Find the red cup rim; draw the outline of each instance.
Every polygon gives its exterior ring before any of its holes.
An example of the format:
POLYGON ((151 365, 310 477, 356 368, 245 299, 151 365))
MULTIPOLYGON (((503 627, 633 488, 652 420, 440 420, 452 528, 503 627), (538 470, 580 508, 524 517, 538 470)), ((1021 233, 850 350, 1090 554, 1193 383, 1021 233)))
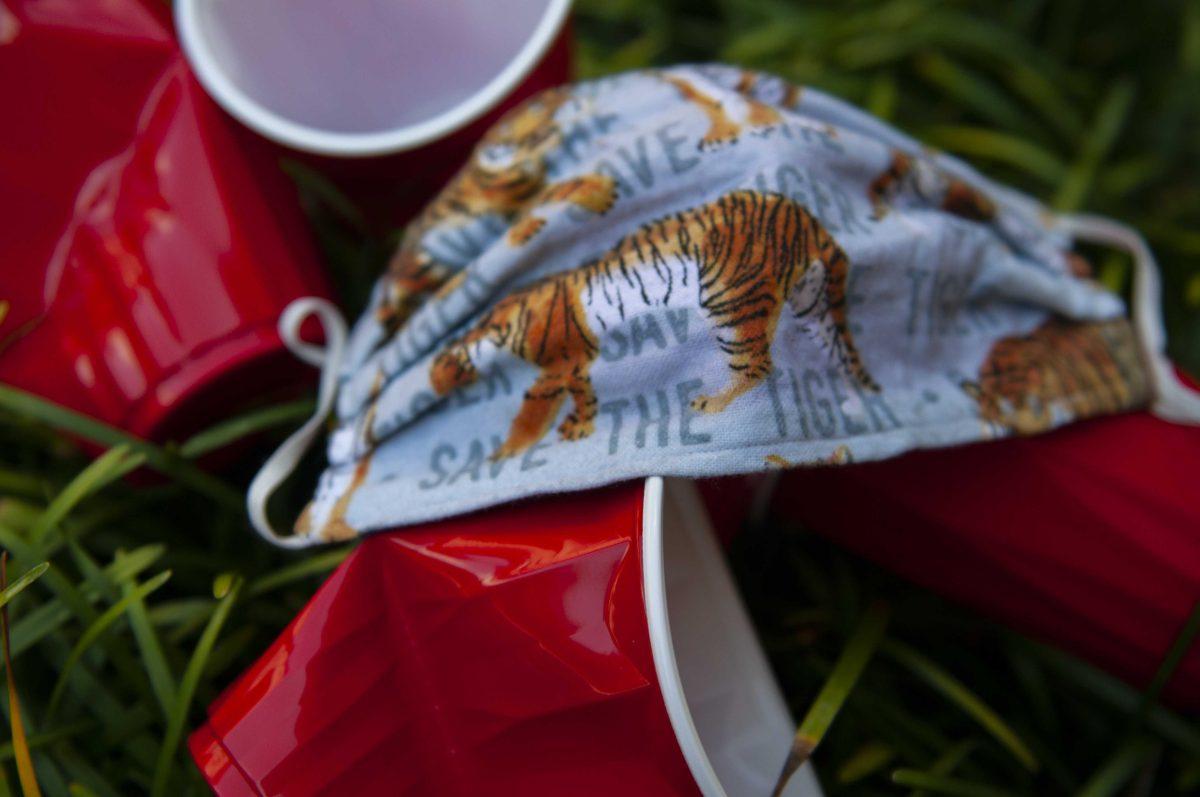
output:
POLYGON ((182 50, 202 86, 219 105, 244 124, 272 141, 306 152, 341 157, 371 157, 411 150, 447 136, 479 118, 513 92, 541 61, 563 29, 572 0, 549 0, 541 19, 515 57, 490 81, 469 97, 450 109, 420 123, 372 133, 350 133, 325 130, 288 119, 272 111, 239 88, 220 67, 220 55, 211 49, 202 32, 197 15, 198 7, 207 0, 176 0, 174 7, 175 25, 182 50))

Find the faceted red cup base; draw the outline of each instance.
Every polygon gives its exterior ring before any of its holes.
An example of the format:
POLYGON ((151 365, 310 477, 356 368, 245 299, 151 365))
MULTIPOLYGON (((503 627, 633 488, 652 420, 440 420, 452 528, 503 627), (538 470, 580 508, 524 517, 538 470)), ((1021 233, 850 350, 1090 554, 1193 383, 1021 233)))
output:
MULTIPOLYGON (((539 498, 437 523, 370 536, 355 550, 262 658, 210 707, 208 723, 191 736, 192 755, 217 794, 496 795, 669 795, 769 793, 790 746, 794 727, 725 566, 720 548, 691 482, 652 479, 580 493, 539 498)), ((804 768, 788 787, 789 797, 820 795, 810 768, 804 768)))

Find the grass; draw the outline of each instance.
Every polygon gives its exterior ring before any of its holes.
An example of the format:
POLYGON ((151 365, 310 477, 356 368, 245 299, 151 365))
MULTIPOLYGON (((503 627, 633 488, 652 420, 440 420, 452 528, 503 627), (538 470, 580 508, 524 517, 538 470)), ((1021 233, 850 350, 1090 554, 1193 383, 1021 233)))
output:
MULTIPOLYGON (((158 447, 0 385, 0 544, 7 552, 11 585, 0 593, 7 617, 10 700, 0 700, 12 736, 0 749, 0 797, 7 794, 96 795, 207 793, 181 742, 222 687, 263 650, 346 553, 346 548, 287 555, 255 541, 246 525, 240 496, 256 464, 311 409, 310 401, 258 407, 191 438, 158 447)), ((1058 207, 1103 212, 1144 229, 1163 264, 1172 353, 1193 371, 1200 365, 1200 8, 1196 3, 1160 3, 1151 8, 1111 2, 848 2, 584 0, 576 14, 580 68, 587 76, 651 64, 720 59, 768 69, 836 93, 1058 207)), ((771 523, 744 534, 734 557, 770 653, 801 724, 803 754, 813 753, 828 794, 1183 794, 1200 790, 1200 728, 1155 701, 1189 639, 1184 635, 1145 694, 1057 650, 1038 645, 938 600, 802 532, 771 523)), ((350 313, 356 312, 396 236, 369 230, 357 209, 305 168, 291 164, 323 251, 350 313)), ((315 457, 282 492, 280 507, 301 506, 320 462, 315 457)), ((1101 262, 1101 278, 1120 291, 1128 285, 1128 263, 1112 256, 1101 262)))
POLYGON ((1155 703, 1157 691, 1179 662, 1179 651, 1194 641, 1200 608, 1180 632, 1180 642, 1164 656, 1164 667, 1144 693, 1062 652, 1031 641, 920 590, 801 530, 770 519, 737 537, 733 551, 734 568, 773 665, 796 716, 803 717, 797 747, 814 750, 813 759, 827 796, 910 793, 963 795, 1146 794, 1190 794, 1200 787, 1200 725, 1155 703), (886 632, 865 642, 863 630, 883 605, 890 609, 886 632), (857 670, 847 679, 848 659, 857 670))

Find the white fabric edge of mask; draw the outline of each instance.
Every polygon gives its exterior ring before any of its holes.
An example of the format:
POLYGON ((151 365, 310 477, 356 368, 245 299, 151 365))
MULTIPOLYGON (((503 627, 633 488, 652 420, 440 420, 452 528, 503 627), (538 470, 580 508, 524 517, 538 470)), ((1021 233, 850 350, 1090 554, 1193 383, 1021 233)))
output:
POLYGON ((348 333, 347 323, 338 308, 330 301, 317 297, 303 297, 290 303, 278 319, 278 332, 283 342, 298 359, 321 369, 317 405, 313 415, 281 444, 263 464, 247 488, 246 503, 248 516, 255 531, 268 542, 284 548, 297 549, 313 545, 315 541, 307 536, 278 534, 271 526, 266 513, 267 503, 279 485, 289 477, 307 451, 321 434, 325 420, 333 408, 341 365, 346 349, 348 333), (301 325, 310 316, 316 316, 321 323, 326 339, 325 348, 304 342, 300 337, 301 325))
POLYGON ((1161 278, 1155 257, 1141 234, 1131 227, 1108 218, 1086 214, 1064 214, 1056 218, 1056 227, 1078 240, 1110 246, 1127 252, 1133 257, 1134 267, 1132 321, 1151 383, 1153 397, 1150 407, 1151 413, 1165 420, 1188 425, 1200 425, 1200 393, 1182 382, 1166 353, 1166 331, 1161 309, 1161 278))

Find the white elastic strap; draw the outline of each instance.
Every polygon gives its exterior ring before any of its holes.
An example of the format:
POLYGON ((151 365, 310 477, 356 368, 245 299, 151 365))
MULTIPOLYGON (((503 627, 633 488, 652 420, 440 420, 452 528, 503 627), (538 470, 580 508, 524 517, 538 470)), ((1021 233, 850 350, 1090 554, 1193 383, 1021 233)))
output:
POLYGON ((1182 383, 1165 352, 1166 334, 1161 312, 1161 281, 1155 257, 1142 237, 1136 230, 1113 220, 1085 214, 1070 214, 1059 217, 1058 227, 1078 239, 1110 246, 1128 251, 1133 258, 1134 268, 1132 320, 1150 376, 1154 398, 1150 409, 1155 415, 1170 421, 1189 424, 1200 424, 1200 393, 1182 383))
POLYGON ((310 544, 306 538, 293 535, 281 536, 270 526, 266 511, 267 502, 276 489, 294 470, 308 449, 321 433, 323 424, 332 408, 336 392, 337 376, 346 346, 347 324, 338 309, 329 301, 315 297, 306 297, 292 301, 279 317, 278 328, 281 339, 295 356, 307 363, 322 368, 315 411, 305 424, 297 430, 267 459, 253 479, 247 491, 247 509, 252 525, 259 535, 273 544, 289 548, 299 548, 310 544), (327 344, 323 347, 302 341, 299 335, 302 324, 311 315, 316 315, 323 328, 327 344))

